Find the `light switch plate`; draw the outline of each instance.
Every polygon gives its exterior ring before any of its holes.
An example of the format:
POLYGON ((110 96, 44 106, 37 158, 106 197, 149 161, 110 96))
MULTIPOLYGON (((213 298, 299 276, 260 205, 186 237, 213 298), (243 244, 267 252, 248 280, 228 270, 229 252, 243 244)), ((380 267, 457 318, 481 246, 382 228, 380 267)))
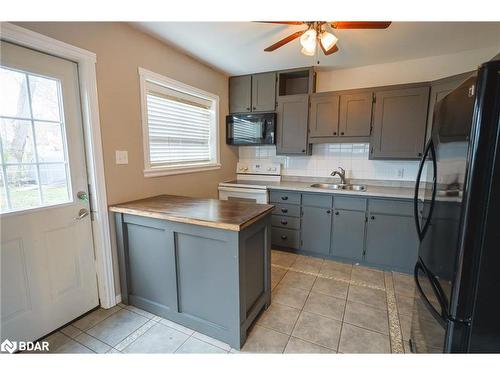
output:
POLYGON ((115 151, 116 159, 116 164, 128 164, 128 151, 123 151, 117 150, 115 151))

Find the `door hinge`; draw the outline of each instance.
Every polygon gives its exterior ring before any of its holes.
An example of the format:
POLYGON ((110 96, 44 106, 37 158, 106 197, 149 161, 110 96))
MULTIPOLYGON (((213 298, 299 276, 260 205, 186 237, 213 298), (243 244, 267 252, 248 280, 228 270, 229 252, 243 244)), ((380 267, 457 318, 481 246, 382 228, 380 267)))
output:
POLYGON ((91 193, 91 186, 92 185, 88 184, 88 199, 89 209, 90 213, 91 221, 94 221, 95 219, 94 214, 95 216, 95 211, 94 211, 92 203, 93 199, 93 195, 91 193))

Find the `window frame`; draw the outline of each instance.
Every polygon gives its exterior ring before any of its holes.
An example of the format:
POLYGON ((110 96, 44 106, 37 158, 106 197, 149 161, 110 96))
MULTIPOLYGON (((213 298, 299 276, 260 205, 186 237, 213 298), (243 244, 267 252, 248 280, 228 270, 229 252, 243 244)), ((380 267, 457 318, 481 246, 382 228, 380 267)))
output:
POLYGON ((145 177, 153 177, 198 172, 219 169, 221 168, 220 157, 219 118, 219 96, 186 84, 139 67, 138 69, 140 81, 141 105, 142 131, 143 138, 144 168, 143 172, 145 177), (150 160, 150 150, 148 118, 147 107, 147 82, 169 89, 196 96, 212 102, 213 114, 211 128, 211 137, 214 140, 210 143, 212 157, 210 161, 211 162, 168 166, 164 165, 160 166, 152 166, 150 160))

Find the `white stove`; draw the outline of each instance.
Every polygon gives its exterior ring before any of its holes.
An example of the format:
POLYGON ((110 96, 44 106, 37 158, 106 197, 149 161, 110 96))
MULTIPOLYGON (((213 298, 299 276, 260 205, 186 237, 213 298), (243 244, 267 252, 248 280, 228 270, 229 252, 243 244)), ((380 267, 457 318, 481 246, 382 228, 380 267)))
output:
POLYGON ((219 200, 233 200, 246 201, 256 203, 269 203, 269 197, 267 188, 270 183, 281 181, 281 163, 253 163, 237 162, 237 175, 236 180, 233 180, 219 183, 219 200))

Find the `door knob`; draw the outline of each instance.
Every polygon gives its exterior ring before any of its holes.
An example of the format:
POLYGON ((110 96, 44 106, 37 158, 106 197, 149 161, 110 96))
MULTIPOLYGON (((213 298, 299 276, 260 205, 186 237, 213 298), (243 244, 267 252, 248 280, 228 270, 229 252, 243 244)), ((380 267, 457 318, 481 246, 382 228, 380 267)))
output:
POLYGON ((79 210, 78 216, 73 219, 77 220, 80 220, 84 218, 89 215, 89 211, 86 209, 83 208, 79 210))

